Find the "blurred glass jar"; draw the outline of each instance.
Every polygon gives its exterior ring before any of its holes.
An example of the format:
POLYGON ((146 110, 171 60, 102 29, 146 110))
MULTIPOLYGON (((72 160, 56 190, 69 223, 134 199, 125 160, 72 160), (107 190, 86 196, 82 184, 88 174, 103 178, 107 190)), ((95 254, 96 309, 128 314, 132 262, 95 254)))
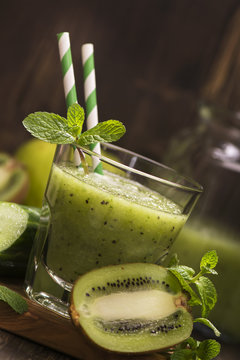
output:
POLYGON ((240 270, 240 112, 232 112, 226 109, 204 103, 199 108, 197 126, 193 129, 184 129, 177 137, 173 138, 167 151, 164 162, 201 183, 204 188, 204 192, 190 218, 188 223, 184 228, 177 239, 172 251, 177 253, 181 263, 191 266, 197 271, 199 267, 199 262, 203 254, 209 250, 216 249, 219 257, 219 263, 217 267, 219 275, 212 278, 218 293, 218 301, 216 306, 209 317, 222 332, 225 339, 240 341, 240 282, 239 278, 240 270))

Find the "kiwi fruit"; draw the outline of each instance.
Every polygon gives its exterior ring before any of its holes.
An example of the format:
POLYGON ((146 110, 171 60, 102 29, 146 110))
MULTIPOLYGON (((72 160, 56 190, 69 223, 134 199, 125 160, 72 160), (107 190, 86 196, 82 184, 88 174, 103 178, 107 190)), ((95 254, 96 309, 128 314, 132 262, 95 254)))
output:
POLYGON ((7 201, 11 202, 20 203, 24 200, 27 194, 29 186, 29 179, 27 173, 22 164, 21 164, 9 155, 4 153, 0 153, 0 201, 7 201))
POLYGON ((72 289, 69 311, 73 323, 97 345, 107 350, 122 353, 144 353, 168 348, 188 338, 192 332, 193 322, 187 303, 187 297, 183 292, 180 284, 173 274, 165 268, 155 264, 137 263, 109 266, 91 271, 78 278, 72 289))

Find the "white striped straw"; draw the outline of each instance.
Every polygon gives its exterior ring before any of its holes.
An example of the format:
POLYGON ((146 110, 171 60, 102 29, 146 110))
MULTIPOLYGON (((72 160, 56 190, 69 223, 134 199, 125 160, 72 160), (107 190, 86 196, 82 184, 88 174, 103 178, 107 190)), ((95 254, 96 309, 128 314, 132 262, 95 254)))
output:
MULTIPOLYGON (((93 127, 98 124, 98 113, 96 91, 95 66, 94 65, 94 51, 93 44, 88 44, 82 45, 82 59, 84 78, 84 92, 86 108, 87 124, 87 129, 91 129, 93 127)), ((93 160, 93 166, 94 172, 98 173, 103 174, 101 161, 97 157, 93 157, 92 162, 93 160)), ((100 155, 101 154, 100 143, 90 145, 90 149, 92 150, 100 155)))
POLYGON ((75 82, 74 71, 72 61, 71 49, 70 44, 70 40, 69 33, 67 32, 64 32, 57 34, 59 50, 60 57, 62 69, 63 81, 65 97, 67 108, 71 105, 75 103, 77 103, 77 96, 75 82))
MULTIPOLYGON (((67 108, 73 104, 77 102, 77 97, 74 72, 73 66, 70 42, 70 37, 68 32, 63 32, 58 34, 57 35, 58 43, 60 59, 61 63, 63 80, 63 84, 67 108)), ((75 148, 74 155, 74 163, 77 167, 81 163, 79 153, 75 148)))

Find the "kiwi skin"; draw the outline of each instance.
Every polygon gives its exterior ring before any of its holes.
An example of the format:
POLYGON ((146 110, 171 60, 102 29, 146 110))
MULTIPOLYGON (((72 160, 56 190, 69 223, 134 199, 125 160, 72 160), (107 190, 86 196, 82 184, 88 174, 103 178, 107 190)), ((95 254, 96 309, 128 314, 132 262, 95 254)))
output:
MULTIPOLYGON (((164 346, 154 347, 150 349, 139 350, 138 347, 128 350, 116 349, 110 348, 105 344, 95 342, 94 337, 90 336, 90 331, 87 332, 82 325, 80 321, 81 314, 76 310, 74 302, 74 289, 79 280, 87 274, 80 276, 75 282, 71 293, 70 300, 69 313, 73 324, 80 333, 92 344, 97 348, 108 352, 113 353, 124 355, 128 355, 153 353, 157 351, 168 349, 187 339, 191 334, 193 326, 193 322, 192 317, 190 311, 191 310, 187 303, 187 296, 182 290, 181 286, 176 278, 166 269, 158 265, 144 263, 144 264, 136 263, 138 264, 131 264, 117 265, 109 266, 95 270, 90 271, 88 274, 93 274, 103 270, 110 273, 113 268, 123 268, 131 266, 144 266, 145 268, 149 266, 158 268, 162 269, 166 272, 171 275, 178 284, 181 290, 176 297, 176 308, 183 309, 184 307, 182 318, 187 324, 187 334, 186 330, 180 339, 178 334, 177 341, 170 344, 164 344, 164 346), (186 314, 188 314, 186 319, 186 314)), ((116 281, 117 277, 113 277, 111 281, 116 281)), ((161 335, 157 335, 157 339, 159 340, 161 335)), ((86 289, 83 289, 83 293, 85 293, 86 289)), ((140 340, 144 343, 144 338, 140 340)), ((129 275, 130 278, 133 275, 129 275)))
POLYGON ((78 312, 77 312, 73 303, 73 293, 71 293, 70 302, 69 310, 69 314, 73 323, 73 324, 77 329, 81 331, 82 327, 81 329, 79 321, 80 316, 78 312))

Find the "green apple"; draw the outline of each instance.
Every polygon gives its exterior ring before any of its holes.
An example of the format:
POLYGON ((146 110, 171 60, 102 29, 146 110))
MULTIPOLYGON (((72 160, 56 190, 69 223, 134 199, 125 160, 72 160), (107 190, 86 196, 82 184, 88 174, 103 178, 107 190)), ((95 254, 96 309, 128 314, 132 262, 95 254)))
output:
POLYGON ((25 204, 30 206, 41 207, 43 198, 49 175, 56 147, 57 146, 37 139, 32 139, 25 143, 17 150, 16 154, 16 158, 25 166, 30 178, 30 188, 24 203, 25 204))

